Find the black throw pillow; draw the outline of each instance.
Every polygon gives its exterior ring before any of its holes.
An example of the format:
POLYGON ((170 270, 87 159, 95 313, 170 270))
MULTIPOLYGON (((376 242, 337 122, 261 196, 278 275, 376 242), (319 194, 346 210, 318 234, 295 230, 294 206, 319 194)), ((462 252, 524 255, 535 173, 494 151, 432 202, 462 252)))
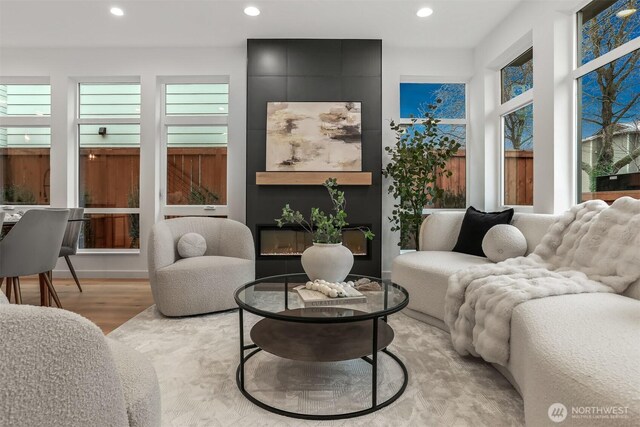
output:
POLYGON ((482 242, 485 235, 494 225, 503 224, 510 224, 515 210, 511 208, 501 212, 483 212, 478 210, 473 207, 469 207, 465 214, 457 241, 453 251, 456 252, 485 257, 482 247, 482 242))

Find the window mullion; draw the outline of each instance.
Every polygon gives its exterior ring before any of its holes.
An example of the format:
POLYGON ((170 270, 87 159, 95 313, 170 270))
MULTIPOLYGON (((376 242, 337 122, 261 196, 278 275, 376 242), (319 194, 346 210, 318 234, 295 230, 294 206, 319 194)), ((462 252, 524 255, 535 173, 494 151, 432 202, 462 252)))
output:
POLYGON ((228 116, 164 116, 163 122, 165 126, 196 126, 200 125, 205 126, 228 126, 228 116))
POLYGON ((51 118, 47 116, 40 117, 22 116, 0 116, 0 127, 44 127, 51 126, 51 118))
POLYGON ((107 117, 103 118, 90 118, 79 118, 74 122, 78 125, 98 125, 103 124, 107 125, 116 124, 140 124, 141 121, 140 118, 111 118, 107 117))
POLYGON ((532 88, 518 96, 511 99, 498 107, 498 115, 503 116, 511 113, 520 109, 533 102, 534 93, 534 89, 532 88))
POLYGON ((573 78, 576 79, 581 77, 593 71, 618 59, 636 50, 640 49, 640 36, 598 57, 579 67, 573 71, 573 78))

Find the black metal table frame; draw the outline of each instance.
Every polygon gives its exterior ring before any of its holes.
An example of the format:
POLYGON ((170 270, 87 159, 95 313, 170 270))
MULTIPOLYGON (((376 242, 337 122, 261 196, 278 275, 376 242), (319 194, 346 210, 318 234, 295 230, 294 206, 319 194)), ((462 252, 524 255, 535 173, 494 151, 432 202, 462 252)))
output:
MULTIPOLYGON (((398 399, 404 392, 408 383, 408 371, 403 362, 393 353, 386 348, 380 350, 396 362, 403 372, 403 383, 397 392, 388 399, 381 403, 377 403, 378 333, 378 323, 381 318, 386 324, 388 315, 398 312, 408 305, 409 296, 405 289, 400 287, 406 297, 404 301, 391 309, 387 309, 388 283, 383 284, 385 288, 384 301, 385 311, 359 316, 354 316, 346 318, 341 318, 337 321, 333 318, 295 318, 264 311, 245 305, 238 297, 239 292, 256 284, 256 280, 241 287, 235 292, 234 297, 239 308, 240 362, 236 371, 236 381, 239 389, 246 398, 257 406, 276 414, 294 418, 310 420, 337 420, 357 417, 372 413, 389 405, 398 399), (263 350, 255 344, 244 344, 244 310, 266 318, 302 323, 341 323, 371 320, 373 324, 372 343, 372 352, 371 357, 364 356, 360 358, 372 366, 371 392, 372 400, 372 406, 368 408, 357 411, 335 414, 308 414, 286 411, 275 407, 261 401, 250 394, 245 387, 245 363, 252 357, 263 350), (249 354, 245 356, 247 350, 253 350, 249 354)), ((261 279, 266 280, 284 279, 285 310, 288 309, 289 278, 296 275, 288 274, 261 279)), ((363 276, 376 281, 381 279, 363 276)), ((304 273, 299 276, 304 277, 304 273)))

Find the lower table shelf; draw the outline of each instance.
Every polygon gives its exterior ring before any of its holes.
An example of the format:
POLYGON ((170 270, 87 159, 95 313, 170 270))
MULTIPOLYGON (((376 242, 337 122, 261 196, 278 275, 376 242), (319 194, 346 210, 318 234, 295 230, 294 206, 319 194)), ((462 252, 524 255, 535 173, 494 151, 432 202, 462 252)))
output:
MULTIPOLYGON (((373 320, 344 323, 322 324, 299 323, 270 319, 261 319, 251 330, 250 336, 253 342, 264 351, 286 359, 315 362, 330 362, 354 359, 360 358, 372 354, 373 320)), ((378 350, 382 350, 391 344, 394 337, 394 333, 391 327, 381 319, 377 319, 378 323, 378 350)))

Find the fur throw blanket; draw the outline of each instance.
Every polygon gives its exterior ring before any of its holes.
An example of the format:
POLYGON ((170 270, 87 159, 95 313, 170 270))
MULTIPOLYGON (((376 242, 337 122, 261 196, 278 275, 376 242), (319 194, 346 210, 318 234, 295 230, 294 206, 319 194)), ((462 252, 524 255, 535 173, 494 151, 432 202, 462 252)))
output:
POLYGON ((445 321, 450 330, 454 348, 462 355, 473 354, 490 362, 506 365, 509 359, 510 323, 513 310, 519 304, 529 300, 551 296, 592 292, 624 292, 629 285, 640 278, 640 200, 625 197, 617 200, 609 207, 602 201, 589 201, 576 206, 566 212, 551 226, 534 252, 527 256, 509 259, 500 263, 473 267, 459 272, 450 277, 445 303, 445 321))

